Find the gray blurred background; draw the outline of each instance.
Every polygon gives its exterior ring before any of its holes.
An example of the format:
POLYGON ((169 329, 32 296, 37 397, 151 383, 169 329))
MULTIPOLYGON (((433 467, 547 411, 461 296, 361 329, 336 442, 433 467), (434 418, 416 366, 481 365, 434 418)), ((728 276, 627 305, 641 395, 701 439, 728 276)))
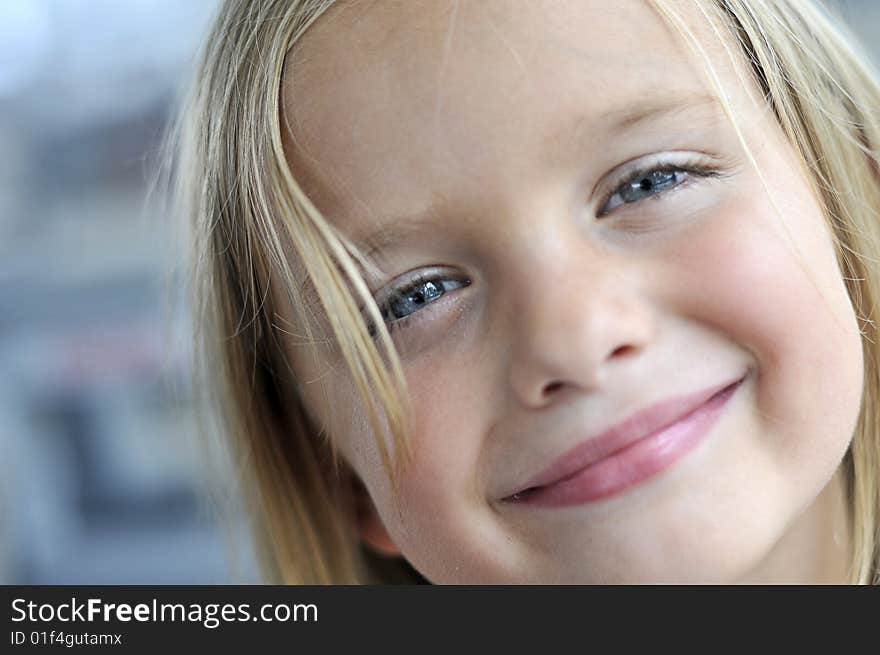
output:
MULTIPOLYGON (((147 198, 148 186, 160 158, 160 137, 217 0, 0 0, 0 582, 19 584, 199 584, 258 581, 256 568, 242 518, 218 519, 206 497, 200 444, 194 437, 186 340, 186 308, 167 301, 165 273, 176 261, 170 246, 168 221, 147 198)), ((853 28, 880 59, 880 0, 835 1, 853 28)))

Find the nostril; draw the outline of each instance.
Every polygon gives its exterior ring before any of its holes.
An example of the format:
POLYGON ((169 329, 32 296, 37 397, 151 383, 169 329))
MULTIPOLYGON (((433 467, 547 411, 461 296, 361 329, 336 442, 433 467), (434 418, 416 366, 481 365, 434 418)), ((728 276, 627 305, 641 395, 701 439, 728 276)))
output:
POLYGON ((630 345, 624 345, 615 349, 611 355, 612 357, 622 355, 627 355, 630 351, 634 350, 634 347, 630 345))
POLYGON ((564 383, 557 381, 547 385, 544 390, 545 395, 548 395, 556 391, 562 387, 564 383))

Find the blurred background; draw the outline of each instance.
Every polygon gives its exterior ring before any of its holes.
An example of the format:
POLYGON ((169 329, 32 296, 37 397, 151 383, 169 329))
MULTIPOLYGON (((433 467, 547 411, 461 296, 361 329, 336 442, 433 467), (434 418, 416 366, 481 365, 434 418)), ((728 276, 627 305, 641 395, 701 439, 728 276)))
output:
POLYGON ((161 160, 160 139, 217 0, 0 0, 0 522, 0 581, 8 583, 154 583, 197 584, 256 581, 256 568, 243 524, 234 518, 219 520, 212 503, 205 501, 205 478, 193 421, 186 338, 187 312, 168 290, 167 272, 174 267, 169 221, 158 212, 161 198, 148 199, 150 183, 161 160))
MULTIPOLYGON (((220 518, 205 499, 201 448, 195 436, 189 381, 186 308, 168 300, 166 273, 175 264, 167 221, 147 192, 161 155, 160 140, 217 0, 0 0, 0 584, 196 584, 257 582, 258 575, 242 517, 220 518)), ((880 60, 880 0, 838 0, 834 5, 880 60)))

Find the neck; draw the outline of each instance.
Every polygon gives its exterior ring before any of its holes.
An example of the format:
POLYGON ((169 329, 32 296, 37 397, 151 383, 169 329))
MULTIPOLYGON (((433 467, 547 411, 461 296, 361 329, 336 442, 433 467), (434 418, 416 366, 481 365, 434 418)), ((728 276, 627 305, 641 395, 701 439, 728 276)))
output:
POLYGON ((852 527, 846 492, 846 479, 842 463, 826 486, 813 502, 800 514, 762 562, 738 581, 747 584, 848 584, 850 580, 852 527))

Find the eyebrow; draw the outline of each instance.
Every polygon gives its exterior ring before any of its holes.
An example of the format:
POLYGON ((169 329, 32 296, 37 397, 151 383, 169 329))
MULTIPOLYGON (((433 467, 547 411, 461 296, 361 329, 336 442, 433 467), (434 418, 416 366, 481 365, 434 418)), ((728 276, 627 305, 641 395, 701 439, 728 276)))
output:
POLYGON ((652 100, 633 107, 629 107, 612 111, 608 113, 614 123, 609 127, 615 131, 621 131, 629 129, 647 120, 661 116, 676 113, 683 110, 718 105, 718 97, 708 93, 680 93, 670 96, 652 100))
MULTIPOLYGON (((682 112, 698 109, 720 109, 718 97, 707 93, 676 93, 603 112, 598 120, 590 120, 592 115, 579 113, 573 122, 544 139, 544 145, 551 149, 558 142, 577 143, 583 141, 587 128, 594 128, 589 132, 603 134, 606 139, 635 129, 650 121, 669 117, 682 112)), ((371 259, 388 248, 432 227, 442 227, 445 221, 439 212, 439 207, 435 201, 425 208, 414 213, 390 217, 380 217, 375 220, 381 226, 362 236, 357 236, 352 240, 361 250, 365 258, 371 259)))
POLYGON ((673 116, 682 112, 700 109, 721 109, 717 96, 707 93, 679 92, 651 98, 637 103, 629 103, 621 107, 603 112, 599 120, 591 121, 589 114, 577 114, 573 124, 569 123, 561 130, 557 132, 547 141, 555 144, 560 141, 578 141, 584 137, 584 131, 588 128, 594 128, 591 132, 598 132, 610 136, 615 136, 635 129, 650 121, 673 116))
POLYGON ((432 227, 441 227, 445 221, 441 217, 436 203, 433 202, 425 208, 415 213, 398 216, 390 219, 380 219, 381 226, 372 232, 355 240, 356 245, 362 248, 362 252, 365 258, 371 259, 388 248, 412 236, 423 232, 432 227))

